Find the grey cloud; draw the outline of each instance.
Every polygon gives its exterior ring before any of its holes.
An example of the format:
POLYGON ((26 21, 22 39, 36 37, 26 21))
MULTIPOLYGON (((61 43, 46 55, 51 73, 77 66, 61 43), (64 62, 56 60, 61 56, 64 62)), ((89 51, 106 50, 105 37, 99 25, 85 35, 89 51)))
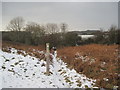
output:
POLYGON ((73 2, 75 3, 69 2, 64 3, 62 2, 42 2, 7 2, 3 2, 3 26, 5 27, 12 18, 18 16, 22 16, 25 20, 30 21, 34 21, 40 23, 51 23, 49 22, 58 23, 65 22, 69 24, 70 25, 70 29, 79 30, 93 29, 97 29, 102 28, 107 29, 113 24, 117 26, 118 22, 118 11, 117 2, 73 2))

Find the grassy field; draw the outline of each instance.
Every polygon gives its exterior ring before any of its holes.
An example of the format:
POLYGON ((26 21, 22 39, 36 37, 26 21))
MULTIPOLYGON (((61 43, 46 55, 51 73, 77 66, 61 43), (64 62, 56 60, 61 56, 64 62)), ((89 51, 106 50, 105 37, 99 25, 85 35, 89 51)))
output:
MULTIPOLYGON (((120 81, 119 83, 120 76, 119 71, 120 71, 118 53, 119 53, 118 49, 118 45, 107 45, 92 44, 90 45, 77 46, 71 47, 58 48, 58 57, 62 59, 65 63, 67 63, 69 68, 71 69, 74 68, 77 72, 85 74, 87 77, 92 78, 97 80, 97 83, 98 87, 108 88, 112 88, 116 86, 119 86, 120 81)), ((17 49, 25 50, 29 55, 33 55, 37 57, 37 58, 41 58, 41 54, 35 51, 41 50, 39 51, 45 51, 45 50, 44 46, 32 46, 20 44, 13 44, 9 42, 3 42, 2 47, 3 51, 5 51, 9 52, 8 49, 4 49, 7 47, 13 47, 17 49)), ((20 51, 19 53, 21 53, 20 51)))

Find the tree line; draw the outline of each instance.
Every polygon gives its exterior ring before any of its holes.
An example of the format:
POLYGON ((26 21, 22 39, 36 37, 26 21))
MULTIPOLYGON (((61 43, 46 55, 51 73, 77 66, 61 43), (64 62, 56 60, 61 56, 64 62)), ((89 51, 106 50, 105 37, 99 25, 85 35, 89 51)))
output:
POLYGON ((37 23, 33 22, 30 22, 25 25, 25 20, 21 17, 15 17, 17 18, 13 18, 9 23, 6 29, 10 31, 4 32, 6 31, 2 32, 2 40, 5 41, 9 41, 13 42, 22 43, 30 45, 45 45, 45 43, 50 43, 51 46, 55 46, 59 47, 64 46, 72 46, 88 44, 94 43, 101 44, 119 44, 120 42, 118 38, 119 38, 120 31, 114 26, 111 26, 109 30, 107 31, 106 32, 101 30, 99 33, 96 33, 94 38, 89 38, 84 40, 76 33, 72 32, 68 32, 68 24, 64 23, 61 23, 60 25, 53 23, 49 23, 45 25, 41 25, 37 23))

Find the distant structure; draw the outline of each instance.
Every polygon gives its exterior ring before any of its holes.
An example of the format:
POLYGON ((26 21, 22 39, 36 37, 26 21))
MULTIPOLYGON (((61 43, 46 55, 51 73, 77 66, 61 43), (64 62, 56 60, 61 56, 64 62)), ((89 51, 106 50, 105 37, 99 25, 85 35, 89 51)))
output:
POLYGON ((83 39, 94 38, 94 36, 100 32, 100 30, 87 30, 85 31, 72 31, 70 32, 75 33, 83 39))
POLYGON ((77 35, 83 39, 94 38, 95 35, 77 35))
POLYGON ((88 30, 84 31, 70 31, 79 35, 95 35, 95 34, 100 32, 100 30, 88 30))

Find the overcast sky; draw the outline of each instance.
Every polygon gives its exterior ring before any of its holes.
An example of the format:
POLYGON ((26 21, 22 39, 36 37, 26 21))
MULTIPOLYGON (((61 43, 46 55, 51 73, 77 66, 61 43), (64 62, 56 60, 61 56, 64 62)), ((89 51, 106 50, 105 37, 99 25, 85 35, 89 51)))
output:
POLYGON ((7 24, 8 24, 10 20, 14 18, 14 17, 21 16, 25 19, 26 23, 29 21, 38 22, 36 23, 42 24, 51 23, 55 23, 59 24, 63 22, 67 23, 69 26, 69 30, 85 30, 90 29, 94 30, 102 28, 107 30, 111 25, 115 25, 118 26, 118 3, 116 2, 2 2, 2 20, 3 18, 2 26, 4 30, 7 24))

